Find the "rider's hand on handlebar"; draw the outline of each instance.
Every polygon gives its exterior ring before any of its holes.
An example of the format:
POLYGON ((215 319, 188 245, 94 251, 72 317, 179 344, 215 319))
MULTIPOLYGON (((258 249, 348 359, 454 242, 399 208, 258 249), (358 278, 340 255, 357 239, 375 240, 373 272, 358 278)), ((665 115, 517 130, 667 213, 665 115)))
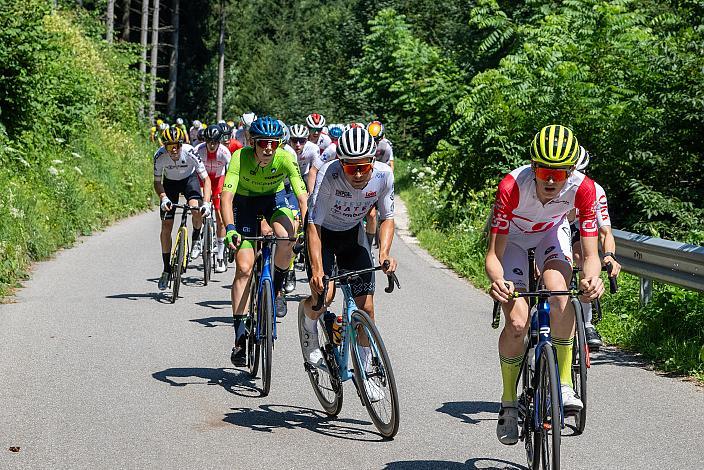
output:
POLYGON ((591 301, 600 297, 604 292, 604 286, 603 282, 600 277, 596 276, 597 277, 586 278, 582 279, 579 284, 580 289, 582 292, 582 296, 580 296, 580 300, 587 302, 591 302, 591 301))
POLYGON ((172 203, 168 197, 164 196, 161 200, 161 202, 160 207, 162 211, 167 212, 171 210, 172 208, 172 203))
POLYGON ((241 236, 236 230, 234 225, 228 223, 226 230, 225 242, 231 250, 236 250, 241 243, 241 236))
POLYGON ((397 267, 397 263, 395 259, 392 257, 388 256, 383 258, 380 256, 379 260, 382 267, 384 266, 386 261, 390 262, 389 263, 388 267, 384 268, 382 268, 383 272, 388 275, 394 273, 397 267))
POLYGON ((207 202, 204 202, 202 206, 200 208, 200 212, 204 217, 208 217, 211 213, 211 203, 207 202))
POLYGON ((260 228, 261 228, 261 232, 262 236, 270 236, 274 234, 273 228, 270 226, 266 220, 262 220, 260 228))
POLYGON ((323 285, 323 273, 317 273, 313 272, 311 278, 309 282, 311 290, 315 291, 319 295, 321 295, 323 291, 324 286, 323 285))
POLYGON ((490 294, 493 299, 499 302, 504 303, 508 302, 511 298, 511 296, 515 290, 515 287, 513 283, 509 281, 502 279, 494 281, 491 285, 490 290, 490 294))
POLYGON ((621 265, 614 258, 610 256, 604 257, 604 261, 610 263, 612 266, 611 272, 609 276, 610 277, 617 277, 621 269, 621 265))

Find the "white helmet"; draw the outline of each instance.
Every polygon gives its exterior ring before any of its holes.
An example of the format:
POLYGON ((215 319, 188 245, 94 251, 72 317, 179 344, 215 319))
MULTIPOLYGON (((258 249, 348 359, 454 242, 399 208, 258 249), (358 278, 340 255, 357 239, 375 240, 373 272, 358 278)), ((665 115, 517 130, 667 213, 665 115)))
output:
POLYGON ((307 127, 303 125, 299 124, 294 124, 296 125, 291 126, 289 130, 290 132, 290 136, 294 138, 308 138, 309 134, 309 131, 307 127))
POLYGON ((169 125, 167 123, 163 122, 159 127, 159 129, 163 131, 164 130, 168 129, 169 127, 169 125))
POLYGON ((283 142, 287 144, 290 139, 290 131, 287 125, 283 121, 279 119, 278 122, 281 126, 283 130, 284 134, 283 138, 283 142))
POLYGON ((354 159, 374 157, 376 150, 376 144, 373 138, 365 128, 353 128, 344 132, 340 138, 338 143, 337 150, 338 158, 342 160, 349 159, 354 159))
POLYGON ((177 118, 176 120, 176 124, 179 125, 179 126, 184 124, 184 122, 182 118, 177 118))
POLYGON ((310 128, 321 128, 325 127, 326 123, 325 117, 320 114, 314 113, 307 116, 306 121, 306 125, 310 128))
POLYGON ((576 170, 581 171, 585 169, 588 165, 590 161, 590 155, 588 151, 584 147, 580 146, 579 149, 579 158, 576 164, 576 170))
POLYGON ((199 129, 200 128, 202 123, 198 120, 194 120, 192 123, 192 126, 197 129, 199 129))
POLYGON ((254 113, 249 112, 251 113, 244 113, 240 118, 241 123, 242 121, 244 128, 249 129, 254 121, 257 120, 257 115, 254 113))

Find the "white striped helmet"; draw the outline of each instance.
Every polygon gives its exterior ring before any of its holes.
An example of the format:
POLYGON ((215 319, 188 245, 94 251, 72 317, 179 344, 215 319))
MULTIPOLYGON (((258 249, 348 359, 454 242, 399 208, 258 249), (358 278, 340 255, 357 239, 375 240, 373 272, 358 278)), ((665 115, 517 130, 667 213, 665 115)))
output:
POLYGON ((278 119, 278 121, 282 128, 284 133, 283 140, 284 143, 288 143, 290 139, 290 131, 288 126, 282 120, 278 119))
POLYGON ((309 131, 307 127, 303 125, 299 124, 294 124, 296 125, 291 126, 289 130, 290 130, 290 134, 292 138, 308 138, 309 134, 309 131))
POLYGON ((320 114, 315 113, 308 115, 306 119, 306 123, 309 128, 321 128, 325 127, 326 123, 325 117, 320 114))
POLYGON ((363 128, 355 128, 347 130, 343 133, 339 140, 337 148, 338 159, 354 159, 374 157, 376 150, 376 144, 374 140, 367 130, 363 128))
POLYGON ((244 127, 244 128, 248 130, 251 126, 253 122, 257 120, 257 116, 255 113, 249 112, 251 113, 245 113, 240 117, 240 121, 241 121, 244 127))
POLYGON ((588 165, 590 161, 590 155, 588 151, 584 147, 580 146, 579 149, 579 158, 576 164, 576 170, 583 171, 588 165))

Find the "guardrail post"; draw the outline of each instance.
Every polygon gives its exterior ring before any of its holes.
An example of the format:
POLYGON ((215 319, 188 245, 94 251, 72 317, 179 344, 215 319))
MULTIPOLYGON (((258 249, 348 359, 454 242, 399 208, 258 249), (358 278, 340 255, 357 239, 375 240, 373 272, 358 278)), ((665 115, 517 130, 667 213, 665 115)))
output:
POLYGON ((652 297, 652 279, 645 277, 640 277, 640 300, 641 306, 645 306, 651 301, 652 297))

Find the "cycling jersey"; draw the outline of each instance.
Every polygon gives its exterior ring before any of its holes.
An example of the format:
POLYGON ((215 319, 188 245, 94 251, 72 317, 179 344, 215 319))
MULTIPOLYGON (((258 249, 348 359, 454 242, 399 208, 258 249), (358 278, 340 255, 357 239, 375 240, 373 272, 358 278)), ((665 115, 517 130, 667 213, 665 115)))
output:
POLYGON ((244 147, 245 146, 241 143, 235 138, 232 138, 228 141, 227 145, 228 151, 229 149, 230 154, 234 154, 234 152, 244 147))
POLYGON ((375 162, 371 178, 366 187, 362 189, 354 189, 346 179, 339 160, 334 160, 322 167, 317 176, 315 187, 310 200, 310 222, 327 229, 335 231, 342 231, 351 229, 361 222, 374 204, 377 204, 379 216, 383 220, 394 217, 394 179, 392 170, 387 164, 375 162))
POLYGON ((491 232, 513 236, 546 232, 554 227, 561 225, 572 208, 577 208, 580 212, 580 231, 582 236, 597 236, 597 229, 595 208, 595 188, 593 180, 577 170, 572 172, 559 194, 544 205, 538 200, 534 175, 530 165, 525 165, 514 170, 503 178, 498 189, 492 219, 491 232))
POLYGON ((314 159, 320 157, 320 150, 318 146, 310 141, 306 141, 305 145, 301 148, 301 153, 297 155, 297 161, 300 171, 303 176, 307 175, 309 171, 311 164, 313 164, 314 159))
POLYGON ((160 181, 163 175, 164 179, 174 180, 179 180, 184 179, 196 172, 201 179, 207 178, 207 173, 203 163, 195 152, 192 146, 187 144, 182 144, 179 159, 176 161, 172 160, 170 154, 163 146, 158 149, 154 155, 154 177, 155 181, 160 181))
POLYGON ((394 160, 392 144, 388 139, 384 138, 378 142, 375 157, 376 155, 376 160, 388 164, 389 162, 394 160))
POLYGON ((321 151, 325 150, 331 143, 331 138, 327 135, 323 133, 321 133, 318 139, 318 140, 317 144, 321 151))
POLYGON ((204 164, 206 170, 211 179, 221 177, 225 175, 227 170, 227 167, 231 159, 231 155, 228 149, 224 145, 220 144, 215 152, 210 153, 207 149, 206 143, 200 143, 194 150, 195 152, 204 164))
POLYGON ((248 144, 246 136, 246 130, 244 127, 240 127, 235 131, 234 138, 243 146, 241 147, 246 147, 248 144))
POLYGON ((337 147, 337 143, 332 143, 318 155, 314 156, 312 164, 316 169, 320 170, 324 164, 337 158, 337 153, 336 155, 337 147))
MULTIPOLYGON (((596 218, 598 227, 600 228, 604 226, 611 226, 611 222, 610 217, 608 210, 608 203, 605 191, 602 186, 595 182, 594 182, 596 198, 596 218)), ((576 212, 577 217, 579 217, 579 209, 576 212)))
POLYGON ((254 148, 245 146, 243 149, 236 151, 231 160, 226 176, 223 190, 235 194, 247 196, 275 195, 277 191, 282 190, 284 186, 283 182, 285 177, 289 177, 293 191, 297 196, 306 194, 306 189, 294 159, 289 153, 281 148, 277 148, 271 162, 265 167, 260 167, 256 162, 254 148))
POLYGON ((283 146, 284 150, 285 150, 291 154, 296 162, 297 162, 297 155, 294 149, 288 144, 284 144, 283 146))

